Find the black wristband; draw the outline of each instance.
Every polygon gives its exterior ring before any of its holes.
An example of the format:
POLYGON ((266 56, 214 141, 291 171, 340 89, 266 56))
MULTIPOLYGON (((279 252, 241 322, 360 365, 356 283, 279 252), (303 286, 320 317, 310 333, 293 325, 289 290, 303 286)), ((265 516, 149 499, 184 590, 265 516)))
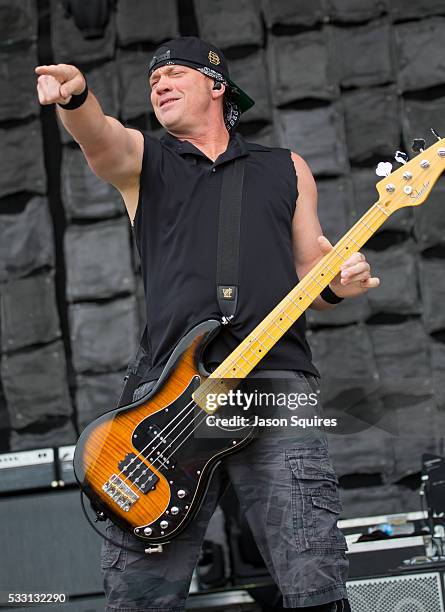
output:
POLYGON ((59 107, 65 110, 73 110, 79 108, 85 101, 88 95, 88 85, 85 78, 85 88, 83 92, 79 94, 72 94, 70 101, 66 104, 62 104, 58 103, 59 107))
POLYGON ((328 284, 322 291, 320 294, 324 301, 331 304, 336 304, 341 302, 344 298, 338 296, 333 292, 329 286, 328 284))

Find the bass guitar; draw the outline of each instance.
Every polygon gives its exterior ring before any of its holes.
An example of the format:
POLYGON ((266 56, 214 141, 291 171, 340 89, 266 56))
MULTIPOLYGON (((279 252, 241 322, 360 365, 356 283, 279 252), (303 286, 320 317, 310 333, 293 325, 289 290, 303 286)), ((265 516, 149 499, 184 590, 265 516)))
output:
POLYGON ((198 435, 211 411, 206 402, 209 393, 214 394, 232 388, 244 379, 338 273, 343 262, 360 249, 393 212, 403 207, 420 205, 425 201, 445 166, 445 138, 425 150, 425 142, 420 140, 415 141, 419 155, 407 162, 401 154, 395 158, 405 163, 390 174, 391 164, 380 163, 376 173, 385 177, 376 184, 379 199, 370 208, 318 263, 212 373, 207 372, 202 362, 202 354, 206 345, 220 329, 221 323, 216 320, 201 321, 179 341, 156 384, 145 397, 126 406, 111 410, 88 425, 79 438, 74 455, 75 474, 81 488, 91 501, 98 515, 108 517, 117 525, 149 544, 159 545, 169 542, 189 524, 200 507, 215 468, 222 458, 241 449, 253 439, 252 429, 247 427, 235 438, 211 438, 198 435))

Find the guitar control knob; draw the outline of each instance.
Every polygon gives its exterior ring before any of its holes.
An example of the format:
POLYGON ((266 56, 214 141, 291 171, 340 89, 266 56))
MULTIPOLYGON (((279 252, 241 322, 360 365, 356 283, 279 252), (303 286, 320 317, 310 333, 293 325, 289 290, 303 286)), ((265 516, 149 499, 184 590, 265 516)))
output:
POLYGON ((173 506, 170 511, 172 515, 176 516, 179 512, 179 508, 177 506, 173 506))
POLYGON ((160 526, 163 530, 167 529, 169 524, 168 521, 164 520, 160 522, 160 526))
POLYGON ((186 495, 186 491, 182 489, 180 489, 179 491, 178 489, 177 496, 181 499, 183 499, 186 495))
POLYGON ((150 527, 146 527, 145 529, 144 527, 144 534, 148 536, 150 536, 152 533, 152 529, 150 527))

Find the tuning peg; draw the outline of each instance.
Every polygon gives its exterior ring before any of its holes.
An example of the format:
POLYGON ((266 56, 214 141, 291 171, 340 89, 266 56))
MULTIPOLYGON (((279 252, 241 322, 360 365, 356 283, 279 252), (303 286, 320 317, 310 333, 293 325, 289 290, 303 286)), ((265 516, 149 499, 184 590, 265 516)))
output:
POLYGON ((398 163, 405 164, 407 163, 408 159, 408 155, 405 153, 401 151, 396 151, 395 158, 395 159, 398 163))
POLYGON ((430 128, 430 129, 433 134, 437 139, 437 140, 441 140, 441 138, 439 134, 433 129, 435 128, 430 128))
POLYGON ((389 162, 380 162, 377 167, 375 171, 377 175, 377 176, 386 177, 390 175, 392 171, 392 164, 389 162))
POLYGON ((425 148, 425 144, 426 144, 424 139, 414 139, 411 147, 414 152, 423 152, 425 148))

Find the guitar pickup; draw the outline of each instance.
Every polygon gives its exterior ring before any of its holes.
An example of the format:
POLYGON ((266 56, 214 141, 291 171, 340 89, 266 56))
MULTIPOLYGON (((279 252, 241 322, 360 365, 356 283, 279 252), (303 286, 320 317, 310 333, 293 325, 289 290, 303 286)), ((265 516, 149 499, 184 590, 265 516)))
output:
POLYGON ((139 458, 133 453, 129 453, 118 465, 119 469, 123 474, 126 480, 131 481, 144 495, 154 488, 159 479, 159 477, 139 458))

